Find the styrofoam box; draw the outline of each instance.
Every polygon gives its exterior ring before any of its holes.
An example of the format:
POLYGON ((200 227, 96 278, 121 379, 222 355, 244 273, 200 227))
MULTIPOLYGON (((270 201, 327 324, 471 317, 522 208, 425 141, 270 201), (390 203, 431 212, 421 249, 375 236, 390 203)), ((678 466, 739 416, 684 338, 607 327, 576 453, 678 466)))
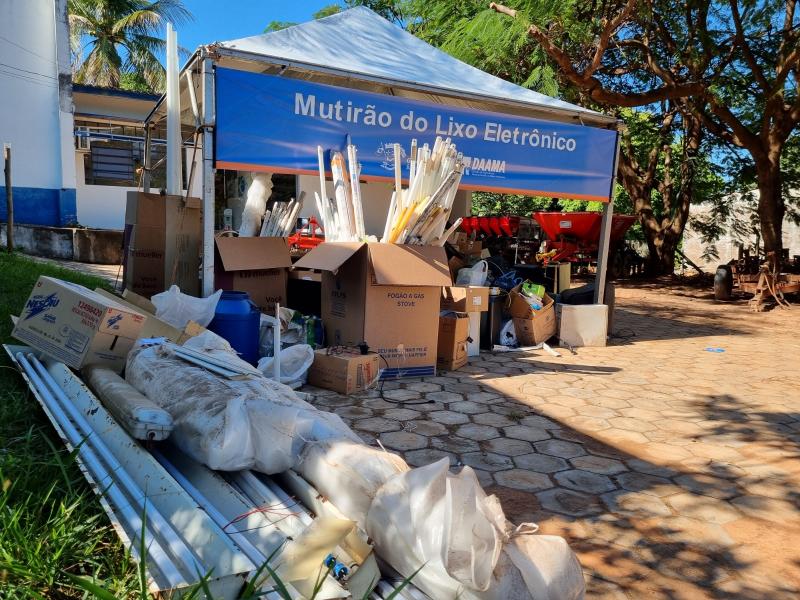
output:
POLYGON ((581 347, 594 346, 606 346, 608 318, 608 307, 604 304, 576 305, 565 305, 560 305, 560 315, 559 338, 561 346, 581 347))

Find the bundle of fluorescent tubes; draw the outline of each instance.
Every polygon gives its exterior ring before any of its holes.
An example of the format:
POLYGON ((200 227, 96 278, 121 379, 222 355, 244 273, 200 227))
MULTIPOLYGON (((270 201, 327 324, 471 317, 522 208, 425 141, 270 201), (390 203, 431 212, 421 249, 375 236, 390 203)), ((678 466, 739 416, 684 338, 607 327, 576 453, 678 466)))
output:
POLYGON ((260 233, 260 237, 286 237, 294 233, 298 215, 302 207, 305 193, 301 193, 297 200, 291 199, 288 203, 284 202, 276 202, 273 206, 271 210, 267 210, 263 218, 260 233))
MULTIPOLYGON (((446 228, 463 170, 463 160, 450 139, 437 138, 432 149, 426 144, 417 150, 416 140, 412 141, 411 152, 409 186, 403 190, 401 181, 402 153, 400 144, 394 144, 395 186, 381 242, 385 243, 441 245, 460 224, 460 219, 449 228, 446 228)), ((326 193, 326 176, 325 151, 318 145, 320 192, 315 192, 316 205, 324 228, 326 241, 346 242, 369 241, 365 231, 360 183, 359 179, 361 168, 357 161, 357 151, 354 145, 348 143, 345 158, 341 152, 331 152, 330 169, 333 179, 334 197, 330 199, 326 193)))

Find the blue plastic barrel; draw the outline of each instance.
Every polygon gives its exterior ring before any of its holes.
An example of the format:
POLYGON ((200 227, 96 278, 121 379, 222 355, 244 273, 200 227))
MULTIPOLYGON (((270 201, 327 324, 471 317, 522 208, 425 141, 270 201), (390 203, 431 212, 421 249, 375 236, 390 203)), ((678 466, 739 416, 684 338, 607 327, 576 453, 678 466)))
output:
POLYGON ((255 366, 258 361, 259 330, 260 324, 260 312, 258 308, 250 299, 246 292, 234 291, 223 291, 215 311, 215 316, 207 328, 226 339, 239 354, 242 359, 255 366))

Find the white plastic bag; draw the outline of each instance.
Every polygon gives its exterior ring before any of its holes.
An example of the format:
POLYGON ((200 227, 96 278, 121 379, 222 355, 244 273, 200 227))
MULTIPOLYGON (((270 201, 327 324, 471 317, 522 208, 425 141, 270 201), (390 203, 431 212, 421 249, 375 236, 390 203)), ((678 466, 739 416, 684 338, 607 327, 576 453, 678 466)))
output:
POLYGON ((271 194, 273 186, 271 174, 258 173, 254 173, 252 177, 252 182, 248 188, 246 200, 242 214, 241 223, 239 230, 239 237, 250 237, 258 235, 261 227, 263 215, 265 214, 267 202, 271 194))
POLYGON ((466 267, 459 270, 456 279, 456 285, 463 286, 484 286, 488 277, 488 264, 485 260, 481 260, 471 267, 466 267))
POLYGON ((156 317, 179 329, 183 329, 189 321, 193 321, 204 327, 210 323, 214 316, 217 304, 222 294, 222 290, 218 290, 207 298, 199 298, 182 293, 177 285, 173 285, 166 291, 152 296, 151 300, 156 308, 156 317))
POLYGON ((516 333, 513 321, 510 319, 504 323, 500 331, 499 336, 498 344, 503 346, 512 347, 516 347, 518 342, 517 341, 516 333))
MULTIPOLYGON (((298 387, 306 382, 307 372, 314 360, 314 350, 309 344, 297 344, 281 350, 280 356, 280 382, 291 387, 298 387)), ((258 362, 258 369, 268 378, 273 376, 273 367, 274 357, 268 356, 261 358, 258 362)))

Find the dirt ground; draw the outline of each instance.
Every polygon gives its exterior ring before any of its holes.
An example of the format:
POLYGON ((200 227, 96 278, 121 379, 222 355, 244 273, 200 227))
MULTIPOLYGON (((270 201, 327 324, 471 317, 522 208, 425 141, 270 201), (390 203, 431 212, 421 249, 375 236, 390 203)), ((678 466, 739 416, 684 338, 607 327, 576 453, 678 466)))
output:
POLYGON ((510 520, 538 522, 542 532, 564 535, 578 555, 586 575, 588 598, 673 599, 734 598, 743 600, 797 598, 800 593, 800 337, 800 306, 758 314, 749 312, 745 301, 717 304, 708 290, 664 282, 618 286, 612 343, 607 347, 564 350, 559 358, 540 353, 481 354, 460 370, 425 379, 387 384, 382 392, 372 391, 353 399, 319 391, 314 403, 337 412, 370 443, 380 442, 417 466, 448 455, 454 468, 472 465, 487 490, 498 495, 510 520))

